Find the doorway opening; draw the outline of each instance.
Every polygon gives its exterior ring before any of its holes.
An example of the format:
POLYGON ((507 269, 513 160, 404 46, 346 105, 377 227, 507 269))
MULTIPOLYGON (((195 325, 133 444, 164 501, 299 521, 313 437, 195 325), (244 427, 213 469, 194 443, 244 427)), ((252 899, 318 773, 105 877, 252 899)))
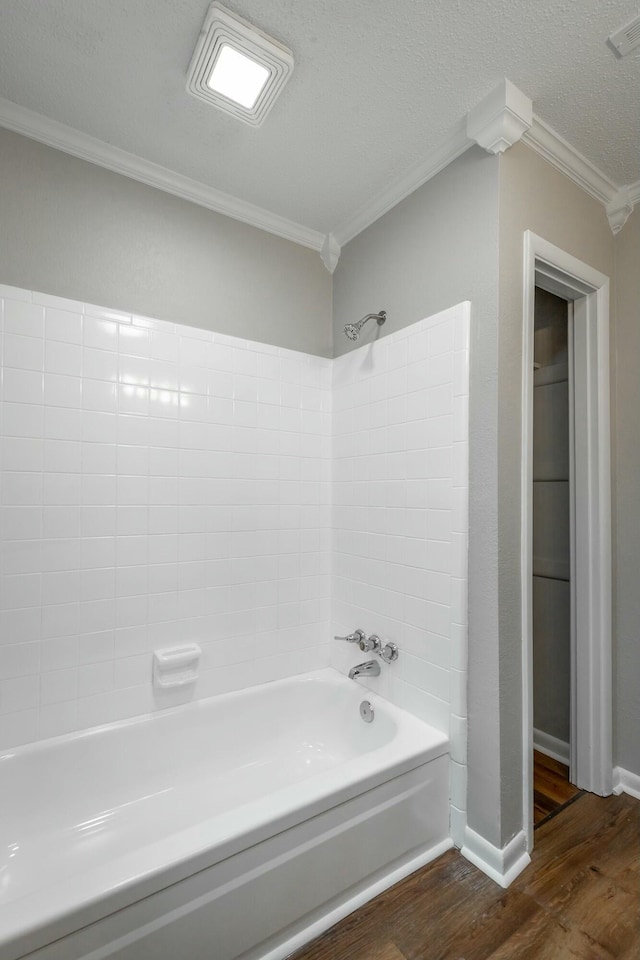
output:
POLYGON ((533 485, 532 629, 533 645, 533 807, 535 828, 546 822, 581 793, 571 781, 570 756, 571 674, 571 582, 572 548, 571 523, 574 499, 571 451, 573 402, 570 396, 572 359, 569 355, 569 335, 573 314, 572 303, 536 285, 534 307, 533 445, 532 455, 533 485))
POLYGON ((538 749, 538 779, 558 783, 553 763, 564 766, 566 777, 558 802, 563 803, 583 789, 606 796, 612 787, 610 452, 608 320, 609 278, 528 231, 525 236, 523 350, 521 532, 523 752, 523 816, 529 851, 533 846, 534 812, 534 746, 538 749))

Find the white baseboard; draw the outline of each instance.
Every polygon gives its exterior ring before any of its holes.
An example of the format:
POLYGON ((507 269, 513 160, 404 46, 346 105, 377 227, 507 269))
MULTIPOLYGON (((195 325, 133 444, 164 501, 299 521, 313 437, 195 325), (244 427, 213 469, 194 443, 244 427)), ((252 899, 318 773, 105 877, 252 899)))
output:
POLYGON ((502 849, 498 848, 467 826, 465 832, 465 843, 461 850, 462 855, 503 888, 507 888, 530 862, 530 857, 527 851, 527 839, 525 831, 521 831, 502 849))
POLYGON ((568 766, 570 763, 570 747, 569 743, 563 741, 541 730, 534 728, 533 733, 533 741, 534 749, 568 766))
POLYGON ((321 908, 306 918, 305 924, 292 933, 290 929, 284 933, 284 939, 266 949, 262 946, 243 954, 241 960, 283 960, 329 929, 345 917, 412 873, 436 859, 452 847, 453 843, 449 838, 424 850, 416 856, 415 851, 388 873, 372 882, 365 882, 357 889, 352 888, 336 901, 332 901, 330 909, 321 908))
POLYGON ((467 822, 466 821, 467 816, 466 811, 458 809, 455 805, 450 804, 450 835, 455 847, 459 850, 463 847, 467 822))
POLYGON ((613 769, 613 793, 619 795, 623 792, 635 798, 640 800, 640 776, 619 766, 613 769))

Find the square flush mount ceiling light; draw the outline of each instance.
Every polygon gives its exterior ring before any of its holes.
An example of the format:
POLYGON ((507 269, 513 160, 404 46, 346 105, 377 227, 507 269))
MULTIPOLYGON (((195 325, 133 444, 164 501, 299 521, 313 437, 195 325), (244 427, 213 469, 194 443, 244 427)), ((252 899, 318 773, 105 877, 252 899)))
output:
POLYGON ((188 73, 187 92, 252 125, 260 126, 293 71, 293 57, 291 51, 215 1, 210 7, 197 43, 188 73))

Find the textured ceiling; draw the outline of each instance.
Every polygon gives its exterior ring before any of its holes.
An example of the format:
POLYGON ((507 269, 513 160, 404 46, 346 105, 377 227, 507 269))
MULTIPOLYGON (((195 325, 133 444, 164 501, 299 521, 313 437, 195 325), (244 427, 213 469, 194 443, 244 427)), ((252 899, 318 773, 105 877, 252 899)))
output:
POLYGON ((638 13, 637 0, 295 0, 228 0, 228 6, 291 48, 296 62, 293 76, 263 126, 256 129, 228 117, 185 93, 186 72, 210 0, 0 0, 0 96, 8 99, 163 166, 325 233, 334 229, 443 141, 465 114, 506 75, 533 101, 535 112, 620 186, 640 179, 640 49, 620 61, 605 42, 608 35, 638 13))

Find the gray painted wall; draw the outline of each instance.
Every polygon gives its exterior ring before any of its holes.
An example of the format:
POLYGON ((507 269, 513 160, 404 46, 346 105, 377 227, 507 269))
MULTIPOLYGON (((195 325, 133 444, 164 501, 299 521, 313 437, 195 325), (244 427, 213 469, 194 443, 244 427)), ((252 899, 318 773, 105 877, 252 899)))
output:
POLYGON ((0 282, 38 291, 191 325, 324 356, 331 356, 331 309, 332 279, 324 267, 318 253, 210 211, 5 130, 0 130, 0 282))
POLYGON ((365 326, 360 342, 354 343, 344 336, 343 328, 346 323, 358 321, 365 313, 386 309, 389 317, 379 334, 387 335, 464 299, 496 301, 497 237, 498 162, 479 148, 474 147, 391 210, 343 248, 334 276, 333 311, 334 355, 338 356, 358 347, 376 335, 374 321, 365 326))
MULTIPOLYGON (((343 325, 384 307, 389 318, 380 332, 383 336, 464 299, 472 302, 470 363, 470 516, 469 573, 469 824, 494 844, 500 843, 500 761, 498 629, 498 525, 497 500, 498 230, 499 160, 474 147, 344 247, 334 278, 334 344, 336 355, 352 348, 342 331, 343 325)), ((364 329, 363 342, 377 334, 370 322, 364 329)))
POLYGON ((640 447, 639 415, 640 411, 640 210, 636 209, 614 241, 615 259, 615 297, 614 340, 612 356, 614 360, 615 431, 614 436, 614 570, 614 676, 616 683, 614 706, 614 763, 640 776, 640 591, 638 587, 638 571, 640 564, 640 509, 639 505, 640 447))

